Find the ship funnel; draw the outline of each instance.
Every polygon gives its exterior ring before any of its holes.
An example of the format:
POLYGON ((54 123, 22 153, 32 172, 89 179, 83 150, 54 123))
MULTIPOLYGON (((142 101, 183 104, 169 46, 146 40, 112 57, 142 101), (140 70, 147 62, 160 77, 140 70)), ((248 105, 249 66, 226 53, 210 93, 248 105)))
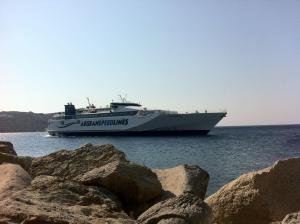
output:
POLYGON ((65 105, 65 115, 68 116, 72 116, 76 114, 76 110, 74 105, 71 103, 67 103, 69 104, 65 105))

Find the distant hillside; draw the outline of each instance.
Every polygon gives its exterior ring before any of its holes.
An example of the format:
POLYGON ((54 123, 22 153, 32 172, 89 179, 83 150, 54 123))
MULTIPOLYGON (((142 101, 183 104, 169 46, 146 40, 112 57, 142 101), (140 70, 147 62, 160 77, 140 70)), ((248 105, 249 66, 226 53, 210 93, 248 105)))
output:
POLYGON ((44 131, 47 127, 47 120, 53 115, 51 114, 47 114, 28 112, 23 112, 10 111, 6 112, 0 112, 0 132, 25 132, 44 131))

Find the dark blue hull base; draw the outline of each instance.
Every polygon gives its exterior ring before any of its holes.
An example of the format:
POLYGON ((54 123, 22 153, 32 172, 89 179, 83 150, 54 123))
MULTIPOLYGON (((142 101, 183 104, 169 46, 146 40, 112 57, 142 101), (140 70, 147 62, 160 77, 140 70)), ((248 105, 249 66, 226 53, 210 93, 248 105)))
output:
POLYGON ((130 131, 110 132, 97 131, 85 132, 87 131, 81 132, 54 132, 48 131, 48 133, 52 136, 103 136, 182 136, 201 135, 205 135, 210 131, 208 130, 177 130, 175 131, 130 131))

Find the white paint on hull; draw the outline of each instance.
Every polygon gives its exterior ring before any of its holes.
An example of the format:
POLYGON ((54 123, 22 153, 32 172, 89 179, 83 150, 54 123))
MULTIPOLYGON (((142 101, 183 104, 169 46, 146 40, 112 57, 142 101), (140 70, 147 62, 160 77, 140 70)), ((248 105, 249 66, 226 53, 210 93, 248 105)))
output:
POLYGON ((119 116, 97 117, 90 118, 70 119, 59 119, 61 120, 53 119, 49 120, 48 130, 51 134, 55 133, 90 132, 124 132, 163 131, 199 131, 203 130, 210 131, 227 113, 202 113, 180 114, 165 114, 152 112, 154 113, 148 113, 144 115, 138 115, 140 114, 129 116, 119 116))

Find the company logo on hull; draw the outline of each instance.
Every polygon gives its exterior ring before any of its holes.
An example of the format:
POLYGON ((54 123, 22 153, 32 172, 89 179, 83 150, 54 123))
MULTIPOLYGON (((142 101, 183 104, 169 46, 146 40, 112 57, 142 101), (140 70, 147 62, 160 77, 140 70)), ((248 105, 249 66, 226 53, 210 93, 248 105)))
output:
POLYGON ((68 127, 74 124, 78 124, 81 122, 79 120, 65 124, 63 123, 60 125, 59 125, 55 127, 62 128, 68 127))
POLYGON ((120 125, 128 125, 128 119, 122 119, 118 120, 105 120, 89 121, 83 121, 81 122, 81 126, 103 126, 120 125))

